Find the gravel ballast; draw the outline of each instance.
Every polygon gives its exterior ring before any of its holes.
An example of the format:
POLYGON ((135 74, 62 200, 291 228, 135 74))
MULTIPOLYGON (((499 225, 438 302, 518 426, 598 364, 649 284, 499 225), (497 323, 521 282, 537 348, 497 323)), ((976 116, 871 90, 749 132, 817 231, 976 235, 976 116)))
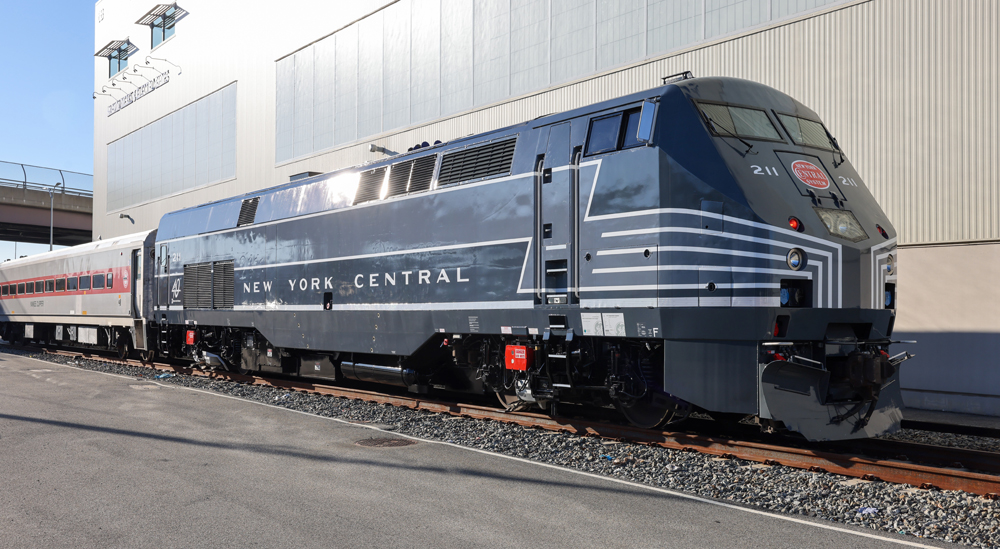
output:
MULTIPOLYGON (((525 428, 513 424, 476 420, 359 401, 306 394, 184 375, 154 380, 155 371, 145 368, 113 363, 42 354, 0 345, 0 352, 20 354, 86 369, 201 389, 304 412, 364 424, 374 424, 387 431, 432 440, 442 441, 598 474, 775 512, 813 517, 882 531, 982 547, 1000 547, 1000 502, 962 492, 921 490, 909 486, 867 481, 733 459, 722 459, 707 455, 525 428)), ((997 451, 997 440, 903 430, 890 438, 909 441, 912 435, 918 442, 997 451)))

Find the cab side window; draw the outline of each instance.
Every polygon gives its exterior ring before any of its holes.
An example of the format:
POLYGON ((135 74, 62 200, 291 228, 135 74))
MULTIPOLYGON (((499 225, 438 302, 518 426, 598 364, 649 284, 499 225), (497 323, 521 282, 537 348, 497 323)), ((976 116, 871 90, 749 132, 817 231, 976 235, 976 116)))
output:
POLYGON ((623 112, 618 112, 591 120, 585 154, 589 156, 644 145, 637 137, 641 113, 641 109, 631 109, 623 112))
POLYGON ((113 289, 113 285, 114 277, 112 273, 107 273, 106 276, 106 289, 113 289))

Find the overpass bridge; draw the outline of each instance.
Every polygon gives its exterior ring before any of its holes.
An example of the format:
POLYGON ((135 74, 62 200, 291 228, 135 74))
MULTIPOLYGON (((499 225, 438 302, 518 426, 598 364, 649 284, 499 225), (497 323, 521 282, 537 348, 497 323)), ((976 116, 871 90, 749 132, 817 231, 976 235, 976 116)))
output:
POLYGON ((26 243, 49 244, 50 224, 50 206, 52 210, 53 243, 57 245, 71 246, 92 241, 93 187, 92 175, 49 168, 0 161, 0 240, 26 243))

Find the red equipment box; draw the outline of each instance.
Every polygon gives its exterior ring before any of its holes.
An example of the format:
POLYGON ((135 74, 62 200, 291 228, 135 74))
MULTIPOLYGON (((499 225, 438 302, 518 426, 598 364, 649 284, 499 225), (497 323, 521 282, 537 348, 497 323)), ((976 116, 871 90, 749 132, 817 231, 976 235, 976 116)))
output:
POLYGON ((523 346, 507 345, 505 353, 505 365, 507 369, 512 370, 525 371, 528 367, 534 361, 533 356, 533 349, 523 346))

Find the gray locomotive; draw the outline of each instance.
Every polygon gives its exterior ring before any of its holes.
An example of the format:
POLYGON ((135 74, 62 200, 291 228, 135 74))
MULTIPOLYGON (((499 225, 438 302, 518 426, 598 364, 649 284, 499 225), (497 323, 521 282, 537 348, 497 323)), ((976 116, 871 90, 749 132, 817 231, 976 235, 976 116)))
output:
POLYGON ((902 418, 897 366, 910 355, 888 353, 894 317, 897 268, 894 229, 835 140, 811 110, 780 91, 742 79, 682 77, 654 89, 483 134, 416 149, 391 158, 168 214, 139 250, 145 262, 144 299, 132 314, 146 325, 132 343, 148 352, 187 357, 207 366, 394 384, 419 392, 439 390, 497 394, 508 407, 553 410, 562 402, 615 407, 633 424, 654 428, 701 410, 722 421, 752 416, 766 429, 796 431, 812 441, 872 436, 896 430, 902 418))

